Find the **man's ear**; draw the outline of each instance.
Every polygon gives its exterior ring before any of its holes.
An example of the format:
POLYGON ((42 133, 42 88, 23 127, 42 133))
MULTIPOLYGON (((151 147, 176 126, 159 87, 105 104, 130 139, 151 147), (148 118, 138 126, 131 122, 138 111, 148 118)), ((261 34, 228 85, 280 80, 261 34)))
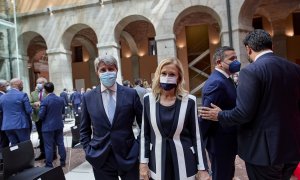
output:
POLYGON ((221 59, 218 59, 216 62, 217 67, 218 66, 221 66, 221 59))

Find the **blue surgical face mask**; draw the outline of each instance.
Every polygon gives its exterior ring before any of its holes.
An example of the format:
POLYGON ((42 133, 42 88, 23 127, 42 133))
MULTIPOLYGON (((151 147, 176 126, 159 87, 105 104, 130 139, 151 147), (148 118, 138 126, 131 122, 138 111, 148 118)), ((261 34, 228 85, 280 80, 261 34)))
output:
POLYGON ((39 83, 37 84, 37 88, 40 92, 43 88, 43 84, 39 83))
POLYGON ((160 87, 165 90, 167 91, 171 90, 177 86, 177 77, 173 76, 172 77, 166 76, 160 76, 160 87))
POLYGON ((106 87, 110 87, 114 85, 116 81, 117 75, 118 74, 114 71, 107 71, 109 72, 100 73, 99 76, 100 82, 106 87))
POLYGON ((233 60, 235 61, 231 61, 233 62, 229 64, 229 72, 232 74, 240 71, 241 63, 237 60, 233 60))

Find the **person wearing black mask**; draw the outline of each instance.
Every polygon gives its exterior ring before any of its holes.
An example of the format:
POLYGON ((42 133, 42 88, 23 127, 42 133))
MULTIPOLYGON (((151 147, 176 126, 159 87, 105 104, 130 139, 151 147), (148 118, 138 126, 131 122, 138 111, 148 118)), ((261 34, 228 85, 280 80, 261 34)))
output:
MULTIPOLYGON (((230 180, 234 177, 235 167, 235 159, 237 152, 237 127, 222 128, 219 123, 207 120, 200 118, 200 125, 206 150, 208 151, 209 157, 211 164, 212 176, 212 180, 230 180)), ((210 106, 210 103, 213 103, 219 106, 223 109, 230 109, 235 107, 236 97, 236 90, 234 82, 229 76, 233 74, 240 70, 241 64, 237 59, 236 53, 232 47, 224 46, 217 49, 213 57, 215 64, 215 69, 206 81, 204 86, 202 90, 202 106, 210 106)))
POLYGON ((208 177, 205 151, 202 149, 201 138, 197 114, 197 108, 196 97, 187 93, 183 86, 184 82, 184 78, 182 65, 178 59, 174 58, 169 58, 162 61, 157 67, 153 81, 152 92, 144 96, 144 111, 141 131, 140 152, 140 178, 147 180, 148 179, 180 180, 187 179, 196 179, 208 177))

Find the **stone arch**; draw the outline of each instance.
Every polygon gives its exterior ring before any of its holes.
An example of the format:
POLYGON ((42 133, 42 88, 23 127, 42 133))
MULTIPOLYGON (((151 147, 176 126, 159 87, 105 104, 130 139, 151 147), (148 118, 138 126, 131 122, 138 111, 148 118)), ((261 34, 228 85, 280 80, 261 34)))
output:
MULTIPOLYGON (((74 24, 66 29, 63 34, 62 37, 62 44, 65 50, 70 50, 71 44, 72 41, 74 36, 79 32, 84 29, 90 28, 95 32, 89 25, 78 23, 80 24, 74 24)), ((98 39, 96 35, 95 40, 97 43, 98 41, 98 39)))
POLYGON ((46 51, 48 47, 47 46, 45 38, 40 34, 36 32, 30 31, 26 31, 28 32, 23 32, 18 38, 19 45, 22 47, 18 48, 22 51, 18 52, 25 57, 27 57, 23 59, 28 59, 27 64, 28 70, 29 86, 30 84, 29 90, 32 91, 35 89, 35 83, 38 77, 44 77, 48 79, 49 79, 49 74, 48 59, 46 51))
MULTIPOLYGON (((185 9, 180 13, 179 14, 176 19, 174 23, 173 28, 173 29, 175 33, 175 28, 177 27, 181 20, 183 18, 190 14, 199 12, 210 15, 213 19, 215 19, 220 27, 222 27, 222 22, 220 17, 217 12, 216 12, 212 9, 210 7, 199 5, 195 6, 192 6, 185 9)), ((210 23, 212 22, 208 22, 206 23, 210 23)))
POLYGON ((115 28, 115 38, 116 42, 118 42, 122 32, 125 27, 129 24, 135 21, 140 21, 140 20, 148 22, 153 25, 153 23, 147 18, 141 15, 131 15, 126 17, 125 17, 117 23, 116 27, 115 28))
POLYGON ((212 55, 215 49, 220 43, 220 32, 222 27, 221 18, 217 12, 209 7, 205 6, 198 5, 189 7, 188 7, 180 12, 176 18, 173 25, 173 31, 176 38, 176 46, 177 56, 181 61, 184 67, 184 71, 186 72, 185 79, 187 87, 191 93, 199 97, 200 95, 199 93, 210 73, 212 68, 211 64, 212 55))
POLYGON ((32 31, 26 31, 28 32, 23 32, 23 33, 19 35, 18 40, 19 44, 23 46, 21 47, 20 48, 21 52, 20 53, 24 55, 27 55, 27 49, 30 44, 32 40, 38 37, 39 37, 40 41, 41 40, 43 41, 35 42, 36 43, 42 46, 44 46, 47 50, 47 46, 45 38, 40 34, 36 32, 32 31))
POLYGON ((153 24, 150 20, 145 17, 141 15, 130 15, 120 20, 117 24, 114 33, 115 39, 120 48, 120 59, 122 70, 122 76, 123 80, 128 80, 132 82, 137 78, 141 78, 151 82, 151 73, 154 72, 157 65, 157 57, 156 53, 150 55, 150 52, 156 52, 156 49, 151 47, 156 47, 155 41, 156 31, 153 24), (150 44, 154 44, 153 46, 148 45, 150 44), (151 49, 155 49, 154 51, 149 50, 151 49))

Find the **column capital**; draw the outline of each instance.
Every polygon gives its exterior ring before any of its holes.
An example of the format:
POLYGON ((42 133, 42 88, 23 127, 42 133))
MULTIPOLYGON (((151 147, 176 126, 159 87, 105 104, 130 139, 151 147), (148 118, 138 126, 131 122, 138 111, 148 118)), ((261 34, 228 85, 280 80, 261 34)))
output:
POLYGON ((176 38, 175 34, 166 34, 164 35, 159 35, 155 36, 155 40, 158 41, 173 40, 177 39, 176 38))
POLYGON ((49 55, 52 54, 67 54, 71 55, 73 53, 71 51, 61 48, 52 48, 54 49, 49 49, 45 52, 49 55))
POLYGON ((105 48, 115 48, 120 49, 120 45, 118 43, 114 42, 107 42, 103 43, 98 43, 97 46, 98 49, 105 48))

